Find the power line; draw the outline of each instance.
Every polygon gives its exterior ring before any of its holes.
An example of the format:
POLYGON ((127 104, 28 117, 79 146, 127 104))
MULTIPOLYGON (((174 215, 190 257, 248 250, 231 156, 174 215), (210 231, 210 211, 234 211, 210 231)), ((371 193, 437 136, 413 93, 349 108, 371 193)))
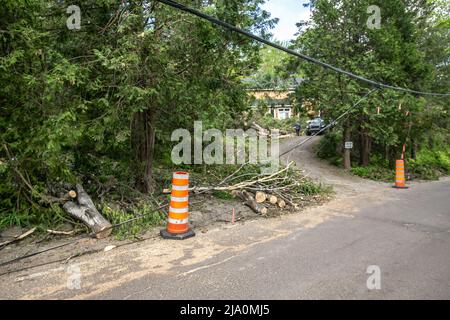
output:
POLYGON ((0 267, 5 266, 24 259, 28 258, 51 251, 73 244, 77 243, 79 241, 87 238, 94 237, 97 235, 106 231, 114 229, 141 219, 146 217, 151 214, 155 211, 159 211, 169 206, 169 204, 166 204, 154 209, 151 213, 141 215, 137 215, 133 218, 117 224, 111 226, 107 228, 97 232, 93 232, 86 234, 82 235, 76 239, 73 240, 60 245, 58 245, 45 249, 29 254, 24 255, 4 262, 0 263, 0 267))
POLYGON ((315 137, 319 135, 330 128, 334 126, 343 118, 359 105, 360 103, 366 99, 375 92, 379 90, 381 88, 375 88, 369 92, 351 107, 328 125, 323 128, 319 131, 305 140, 292 147, 280 154, 280 158, 281 157, 300 147, 308 142, 315 137))
MULTIPOLYGON (((38 255, 64 247, 69 245, 74 244, 81 240, 94 237, 97 235, 106 231, 115 229, 124 225, 126 225, 144 218, 157 211, 161 211, 166 208, 170 206, 170 204, 165 204, 153 209, 150 213, 145 214, 137 215, 133 218, 113 225, 107 228, 97 232, 93 232, 82 235, 76 239, 67 242, 63 244, 58 245, 45 249, 29 254, 24 255, 4 262, 0 263, 0 267, 8 265, 22 260, 28 258, 38 255)), ((203 201, 200 201, 193 204, 195 204, 203 201)))
POLYGON ((450 93, 443 93, 423 92, 395 86, 385 84, 357 75, 316 59, 300 53, 296 51, 289 49, 244 30, 216 18, 184 5, 170 0, 155 0, 165 4, 174 8, 191 14, 206 20, 214 24, 225 28, 253 39, 259 42, 297 57, 320 66, 324 68, 329 69, 335 72, 343 74, 349 77, 369 84, 377 88, 381 88, 390 89, 407 93, 419 95, 429 96, 450 97, 450 93))

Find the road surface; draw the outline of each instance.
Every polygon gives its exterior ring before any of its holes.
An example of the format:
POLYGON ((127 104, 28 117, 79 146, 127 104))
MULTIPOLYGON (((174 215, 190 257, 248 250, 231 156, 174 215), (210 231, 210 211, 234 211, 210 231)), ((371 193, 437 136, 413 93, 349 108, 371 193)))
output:
MULTIPOLYGON (((348 175, 314 158, 311 145, 293 153, 283 161, 293 160, 313 178, 332 184, 337 192, 336 199, 322 206, 309 209, 302 213, 269 220, 258 220, 211 230, 185 242, 149 241, 125 248, 73 261, 68 265, 56 265, 4 277, 0 282, 1 298, 130 299, 450 299, 450 179, 427 183, 412 183, 410 190, 397 190, 386 184, 367 181, 348 175), (370 266, 380 269, 379 289, 367 287, 368 270, 370 266), (75 273, 79 286, 75 288, 70 286, 75 273)), ((299 141, 292 140, 284 143, 283 148, 299 141)))

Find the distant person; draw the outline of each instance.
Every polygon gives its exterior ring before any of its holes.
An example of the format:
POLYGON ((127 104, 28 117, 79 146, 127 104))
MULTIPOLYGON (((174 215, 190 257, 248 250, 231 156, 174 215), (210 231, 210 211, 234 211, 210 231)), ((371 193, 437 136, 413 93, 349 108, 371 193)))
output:
POLYGON ((297 123, 294 125, 295 132, 296 130, 296 135, 299 136, 300 136, 301 126, 301 124, 297 123))

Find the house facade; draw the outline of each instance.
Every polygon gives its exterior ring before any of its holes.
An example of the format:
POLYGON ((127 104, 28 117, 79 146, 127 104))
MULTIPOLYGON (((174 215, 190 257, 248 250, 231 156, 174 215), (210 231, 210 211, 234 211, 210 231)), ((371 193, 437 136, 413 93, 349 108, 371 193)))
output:
POLYGON ((268 110, 267 114, 271 114, 274 118, 278 120, 282 120, 289 119, 295 116, 293 105, 293 96, 294 90, 267 89, 253 89, 249 91, 249 95, 255 98, 253 108, 263 104, 267 106, 268 110))

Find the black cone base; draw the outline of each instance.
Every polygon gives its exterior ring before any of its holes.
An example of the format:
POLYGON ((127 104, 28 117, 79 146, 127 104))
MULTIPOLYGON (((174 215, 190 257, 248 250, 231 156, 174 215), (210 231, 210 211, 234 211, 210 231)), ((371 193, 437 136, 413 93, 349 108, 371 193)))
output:
POLYGON ((162 237, 162 238, 172 240, 184 240, 195 236, 195 233, 191 230, 183 234, 172 234, 168 232, 166 231, 168 230, 161 230, 160 233, 162 237))
POLYGON ((392 188, 399 189, 409 189, 409 187, 399 187, 394 185, 392 188))

